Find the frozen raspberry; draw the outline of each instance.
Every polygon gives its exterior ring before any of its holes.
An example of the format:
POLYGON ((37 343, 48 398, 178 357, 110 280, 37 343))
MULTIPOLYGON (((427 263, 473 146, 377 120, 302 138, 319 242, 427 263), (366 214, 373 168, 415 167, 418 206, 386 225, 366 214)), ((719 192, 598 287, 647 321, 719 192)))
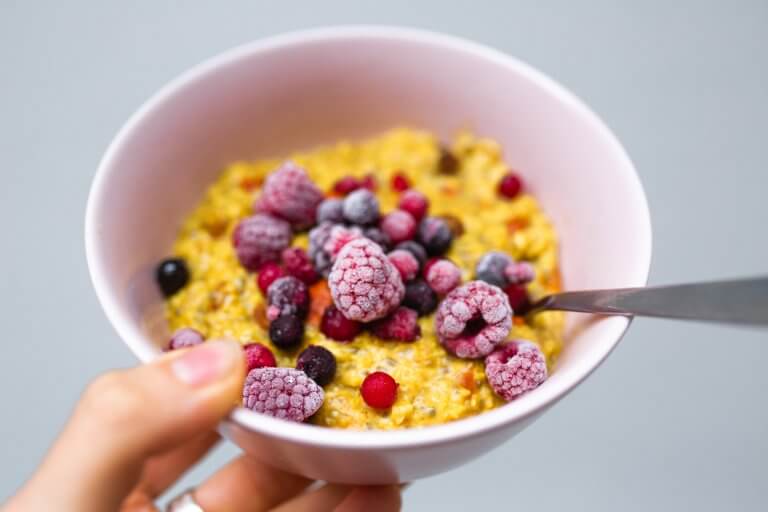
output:
POLYGON ((391 179, 391 185, 393 189, 398 192, 402 192, 408 189, 410 185, 408 178, 401 172, 397 172, 391 179))
POLYGON ((449 248, 453 239, 453 234, 448 225, 443 219, 436 217, 428 217, 423 219, 419 225, 417 239, 425 249, 430 256, 438 256, 444 254, 449 248))
POLYGON ((403 281, 406 282, 412 280, 418 275, 419 269, 419 263, 412 253, 402 249, 401 249, 390 252, 387 256, 390 262, 396 267, 400 274, 403 281))
POLYGON ((398 384, 391 376, 384 372, 378 371, 370 374, 365 378, 360 388, 362 397, 368 406, 375 408, 382 409, 386 409, 392 406, 396 400, 398 384))
POLYGON ((301 344, 304 334, 304 324, 302 318, 291 314, 284 314, 272 320, 269 326, 269 336, 272 343, 276 346, 282 349, 291 349, 296 347, 301 344))
POLYGON ((258 286, 265 296, 269 287, 275 280, 286 275, 286 273, 284 269, 276 263, 272 262, 268 262, 261 266, 258 273, 257 282, 258 286))
POLYGON ((404 286, 398 271, 387 258, 379 246, 366 238, 360 238, 351 241, 344 246, 334 263, 328 279, 332 297, 335 304, 346 318, 363 322, 368 322, 385 316, 401 303, 404 293, 404 286))
POLYGON ((519 176, 514 173, 510 172, 504 176, 500 182, 498 189, 500 194, 505 197, 510 199, 516 197, 522 191, 522 182, 519 176))
POLYGON ((287 221, 297 230, 305 229, 315 223, 317 207, 323 199, 323 195, 319 188, 311 181, 305 170, 291 161, 286 161, 268 176, 264 183, 261 194, 256 203, 255 207, 256 211, 270 213, 287 221))
POLYGON ((296 277, 306 284, 311 284, 317 281, 319 277, 313 265, 305 251, 298 247, 292 247, 283 250, 281 257, 286 273, 296 277))
POLYGON ((502 290, 482 281, 471 281, 451 291, 439 305, 435 321, 436 332, 440 341, 449 352, 461 358, 479 358, 488 354, 510 333, 512 312, 507 297, 502 290))
POLYGON ((455 175, 459 169, 459 161, 453 153, 447 147, 441 147, 437 165, 438 163, 437 169, 439 174, 450 175, 455 175))
POLYGON ((292 234, 289 223, 267 214, 257 214, 240 221, 233 233, 233 244, 240 263, 249 271, 256 271, 264 264, 271 261, 277 261, 282 250, 290 245, 292 234))
POLYGON ((204 336, 198 330, 191 328, 180 328, 174 332, 169 341, 168 350, 174 350, 191 347, 197 345, 202 344, 205 340, 204 336))
POLYGON ((496 394, 507 401, 513 400, 526 392, 538 387, 547 377, 546 360, 539 348, 535 344, 525 341, 514 341, 502 345, 497 348, 485 358, 485 373, 489 384, 496 394))
POLYGON ((323 347, 316 345, 310 345, 298 355, 296 369, 303 371, 320 386, 324 386, 331 382, 335 374, 337 366, 335 357, 330 351, 323 347))
POLYGON ((352 240, 362 237, 362 232, 357 226, 348 227, 341 225, 335 225, 330 231, 329 236, 323 247, 323 249, 330 255, 332 263, 334 261, 343 247, 352 240))
POLYGON ((398 205, 399 209, 406 211, 412 215, 417 222, 421 220, 425 215, 428 209, 429 203, 425 195, 418 191, 413 189, 408 189, 400 197, 398 205))
POLYGON ((416 279, 406 284, 403 305, 413 309, 421 316, 431 314, 437 308, 438 302, 438 298, 434 290, 422 279, 416 279))
POLYGON ((527 312, 531 305, 530 299, 526 287, 521 284, 512 284, 503 289, 516 316, 517 315, 523 315, 527 312))
POLYGON ((424 267, 427 261, 427 254, 425 249, 418 243, 414 241, 408 240, 410 241, 401 242, 395 246, 395 250, 405 250, 409 252, 414 255, 419 263, 420 267, 424 267))
POLYGON ((317 210, 316 219, 317 223, 319 223, 327 221, 335 223, 340 223, 344 221, 343 212, 343 200, 336 198, 329 198, 322 201, 319 205, 317 210))
POLYGON ((277 366, 275 358, 270 349, 263 345, 264 344, 254 342, 243 346, 247 367, 247 372, 255 368, 266 367, 273 367, 277 366))
POLYGON ((305 317, 309 308, 309 295, 307 286, 300 280, 293 276, 286 276, 276 279, 269 287, 267 293, 268 306, 267 311, 267 317, 271 321, 281 316, 288 315, 292 315, 301 318, 305 317))
POLYGON ((360 179, 352 176, 345 176, 336 181, 333 187, 333 191, 338 194, 344 196, 363 187, 360 179))
POLYGON ((401 306, 388 316, 372 323, 371 328, 374 335, 382 339, 409 342, 414 341, 421 336, 421 331, 418 321, 418 315, 415 310, 401 306))
POLYGON ((243 393, 243 406, 256 412, 279 418, 297 422, 302 422, 317 412, 324 400, 324 394, 323 389, 302 371, 290 368, 277 368, 265 367, 251 370, 246 377, 243 393))
POLYGON ((504 269, 504 273, 507 283, 514 284, 527 284, 535 279, 535 270, 532 264, 528 262, 516 262, 509 265, 504 269))
POLYGON ((343 211, 345 219, 353 224, 362 225, 367 225, 372 224, 378 220, 379 216, 379 204, 377 199, 373 193, 367 189, 359 189, 349 194, 344 200, 343 205, 343 211))
POLYGON ((461 281, 461 270, 452 262, 445 259, 441 259, 431 264, 425 274, 425 278, 430 287, 439 294, 443 295, 448 293, 459 285, 461 281))
POLYGON ((320 327, 321 332, 326 336, 336 341, 349 341, 355 338, 362 330, 362 323, 346 318, 338 308, 332 304, 327 307, 324 312, 321 320, 320 327))
POLYGON ((508 266, 515 263, 510 256, 502 252, 496 251, 491 251, 484 254, 477 263, 475 269, 475 278, 477 279, 502 288, 509 284, 505 272, 508 266))
POLYGON ((387 234, 380 229, 376 227, 368 227, 363 230, 363 235, 367 238, 378 244, 384 252, 388 252, 391 248, 392 244, 392 241, 387 234))
POLYGON ((394 210, 382 218, 380 223, 380 227, 389 237, 394 243, 398 243, 404 241, 412 239, 416 233, 417 224, 412 215, 404 210, 394 210))

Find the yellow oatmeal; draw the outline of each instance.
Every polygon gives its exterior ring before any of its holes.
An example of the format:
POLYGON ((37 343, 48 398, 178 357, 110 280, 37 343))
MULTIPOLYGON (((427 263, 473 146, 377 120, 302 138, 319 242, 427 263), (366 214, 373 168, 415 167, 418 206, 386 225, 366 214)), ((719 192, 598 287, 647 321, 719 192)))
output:
MULTIPOLYGON (((188 284, 167 301, 166 314, 171 330, 188 327, 199 330, 207 338, 232 338, 244 343, 257 341, 271 348, 280 366, 295 368, 297 354, 308 345, 319 345, 331 351, 337 360, 336 376, 325 388, 325 402, 309 422, 335 428, 382 429, 417 427, 453 421, 503 405, 486 381, 483 360, 458 359, 446 352, 435 335, 434 314, 419 318, 422 336, 412 343, 381 340, 365 331, 348 344, 331 340, 319 331, 314 302, 301 347, 289 352, 277 348, 270 342, 265 312, 266 302, 256 283, 256 276, 242 267, 232 246, 232 231, 240 220, 252 214, 253 203, 266 176, 283 162, 283 158, 234 163, 227 167, 183 225, 174 246, 175 255, 185 260, 191 273, 188 284), (383 370, 398 382, 397 398, 391 409, 381 410, 368 407, 361 397, 360 386, 367 374, 383 370)), ((460 164, 455 175, 437 172, 441 152, 438 140, 428 132, 400 128, 358 143, 344 142, 289 156, 304 169, 322 191, 329 191, 338 179, 349 175, 359 177, 374 173, 378 182, 377 195, 383 215, 396 208, 399 195, 389 184, 396 171, 405 175, 413 188, 425 194, 430 202, 429 215, 454 217, 462 223, 464 232, 455 238, 446 256, 461 268, 463 283, 473 278, 475 265, 482 255, 493 250, 505 252, 517 260, 527 260, 535 266, 535 280, 526 286, 532 299, 560 290, 557 235, 552 224, 533 197, 523 193, 512 199, 500 198, 496 185, 509 169, 502 159, 499 144, 461 132, 450 149, 460 164)), ((563 313, 546 311, 527 318, 516 316, 508 339, 525 339, 539 345, 550 369, 562 345, 563 313)), ((293 239, 293 246, 308 247, 308 236, 302 232, 293 239)), ((312 299, 323 294, 323 282, 312 286, 312 299)))

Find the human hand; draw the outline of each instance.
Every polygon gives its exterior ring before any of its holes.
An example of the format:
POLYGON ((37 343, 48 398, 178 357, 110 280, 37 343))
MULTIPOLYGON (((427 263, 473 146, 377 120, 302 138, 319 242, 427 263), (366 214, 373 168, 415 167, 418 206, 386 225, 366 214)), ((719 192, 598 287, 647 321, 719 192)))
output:
MULTIPOLYGON (((8 512, 55 510, 60 512, 119 511, 127 512, 156 511, 154 501, 188 469, 203 457, 219 441, 214 427, 239 403, 245 374, 242 346, 232 341, 214 341, 189 349, 165 354, 153 363, 132 369, 110 372, 98 378, 88 387, 65 428, 32 478, 3 508, 8 512)), ((273 510, 283 512, 313 511, 395 511, 400 509, 400 492, 396 486, 370 487, 353 487, 329 484, 307 491, 310 480, 269 467, 243 454, 223 467, 195 490, 195 499, 205 512, 273 510)))

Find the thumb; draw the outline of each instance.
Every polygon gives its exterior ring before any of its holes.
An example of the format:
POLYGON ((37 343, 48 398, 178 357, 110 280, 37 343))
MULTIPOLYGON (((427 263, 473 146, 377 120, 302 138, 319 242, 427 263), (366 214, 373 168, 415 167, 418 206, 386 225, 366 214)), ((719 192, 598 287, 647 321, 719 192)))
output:
POLYGON ((144 461, 150 456, 172 449, 212 429, 240 400, 245 371, 242 347, 235 341, 214 341, 186 350, 167 353, 151 364, 132 369, 108 373, 98 378, 88 387, 73 416, 36 476, 28 483, 30 488, 39 487, 39 492, 57 495, 54 502, 61 511, 71 505, 73 510, 115 510, 139 479, 144 461))

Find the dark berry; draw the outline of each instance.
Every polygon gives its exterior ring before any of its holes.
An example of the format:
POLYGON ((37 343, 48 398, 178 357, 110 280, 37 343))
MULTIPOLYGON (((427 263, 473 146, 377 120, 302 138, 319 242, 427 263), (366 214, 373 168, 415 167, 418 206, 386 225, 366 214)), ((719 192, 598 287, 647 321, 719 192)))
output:
POLYGON ((361 386, 361 394, 366 404, 373 408, 386 409, 392 406, 396 400, 398 384, 391 376, 384 372, 377 371, 370 374, 365 378, 361 386))
POLYGON ((298 247, 285 248, 281 255, 282 260, 286 273, 298 278, 306 284, 312 284, 318 280, 319 276, 315 269, 306 252, 302 249, 298 247))
POLYGON ((445 220, 437 217, 427 217, 421 221, 419 225, 417 239, 422 245, 430 256, 439 256, 445 253, 449 248, 453 239, 453 234, 445 220))
POLYGON ((503 196, 510 199, 515 197, 522 191, 522 182, 519 176, 511 172, 503 177, 499 184, 499 193, 503 196))
POLYGON ((164 260, 157 266, 156 273, 156 280, 161 290, 162 294, 166 297, 172 296, 184 287, 188 283, 190 275, 185 261, 180 258, 170 258, 164 260))
POLYGON ((441 147, 438 162, 438 173, 448 175, 453 175, 457 173, 459 169, 459 161, 451 151, 445 147, 441 147))
POLYGON ((344 199, 343 206, 343 213, 346 220, 351 223, 359 225, 370 225, 377 221, 379 217, 379 202, 375 195, 368 189, 360 189, 351 193, 344 199))
POLYGON ((289 349, 298 346, 302 341, 304 333, 304 326, 303 319, 297 316, 289 314, 285 314, 276 318, 270 323, 269 330, 269 335, 270 339, 274 345, 282 349, 289 349))
POLYGON ((413 189, 408 189, 401 196, 398 205, 399 209, 406 211, 411 214, 416 221, 420 221, 425 215, 429 206, 429 202, 425 195, 418 191, 413 189))
POLYGON ((255 368, 268 367, 276 367, 277 365, 275 357, 269 348, 262 344, 254 342, 243 346, 246 361, 247 371, 249 371, 255 368))
POLYGON ((478 261, 475 268, 475 277, 477 279, 502 288, 508 285, 509 283, 505 273, 506 268, 513 263, 512 257, 502 252, 496 251, 490 251, 482 256, 478 261))
POLYGON ((359 179, 352 176, 345 176, 340 179, 334 184, 333 189, 335 193, 342 195, 346 195, 362 187, 361 181, 359 179))
POLYGON ((408 189, 410 185, 408 178, 401 172, 397 172, 392 178, 391 183, 393 189, 398 192, 402 192, 408 189))
POLYGON ((355 338, 362 330, 362 323, 353 320, 347 319, 335 305, 329 305, 324 312, 321 320, 320 329, 323 334, 329 338, 338 341, 349 341, 355 338))
POLYGON ((376 243, 381 247, 384 252, 389 252, 392 246, 392 242, 388 235, 383 231, 376 227, 370 227, 363 230, 363 236, 371 240, 376 243))
POLYGON ((421 316, 427 315, 431 313, 437 308, 438 302, 438 297, 434 290, 429 286, 427 282, 421 279, 417 279, 405 284, 405 295, 402 304, 416 311, 421 316))
POLYGON ((530 308, 531 304, 529 295, 525 286, 520 284, 512 284, 503 289, 516 316, 525 315, 530 308))
POLYGON ((336 372, 336 360, 334 356, 330 351, 323 347, 315 345, 310 345, 300 353, 297 359, 296 369, 303 371, 320 386, 324 386, 331 382, 336 372))
POLYGON ((388 316, 382 319, 375 321, 371 326, 371 330, 376 336, 385 340, 393 340, 407 342, 414 341, 421 336, 421 331, 418 321, 418 316, 417 312, 409 308, 400 306, 388 316))
POLYGON ((329 198, 324 200, 319 204, 316 215, 316 220, 318 224, 327 221, 335 223, 340 223, 344 221, 343 212, 343 200, 336 198, 329 198))
POLYGON ((267 316, 269 320, 274 320, 279 317, 287 315, 294 316, 303 319, 309 311, 309 295, 307 286, 300 280, 293 276, 286 276, 276 279, 269 287, 267 293, 268 306, 267 311, 267 316))
POLYGON ((272 262, 262 265, 258 272, 257 283, 260 289, 265 296, 270 285, 277 279, 286 275, 284 269, 276 263, 272 262))

